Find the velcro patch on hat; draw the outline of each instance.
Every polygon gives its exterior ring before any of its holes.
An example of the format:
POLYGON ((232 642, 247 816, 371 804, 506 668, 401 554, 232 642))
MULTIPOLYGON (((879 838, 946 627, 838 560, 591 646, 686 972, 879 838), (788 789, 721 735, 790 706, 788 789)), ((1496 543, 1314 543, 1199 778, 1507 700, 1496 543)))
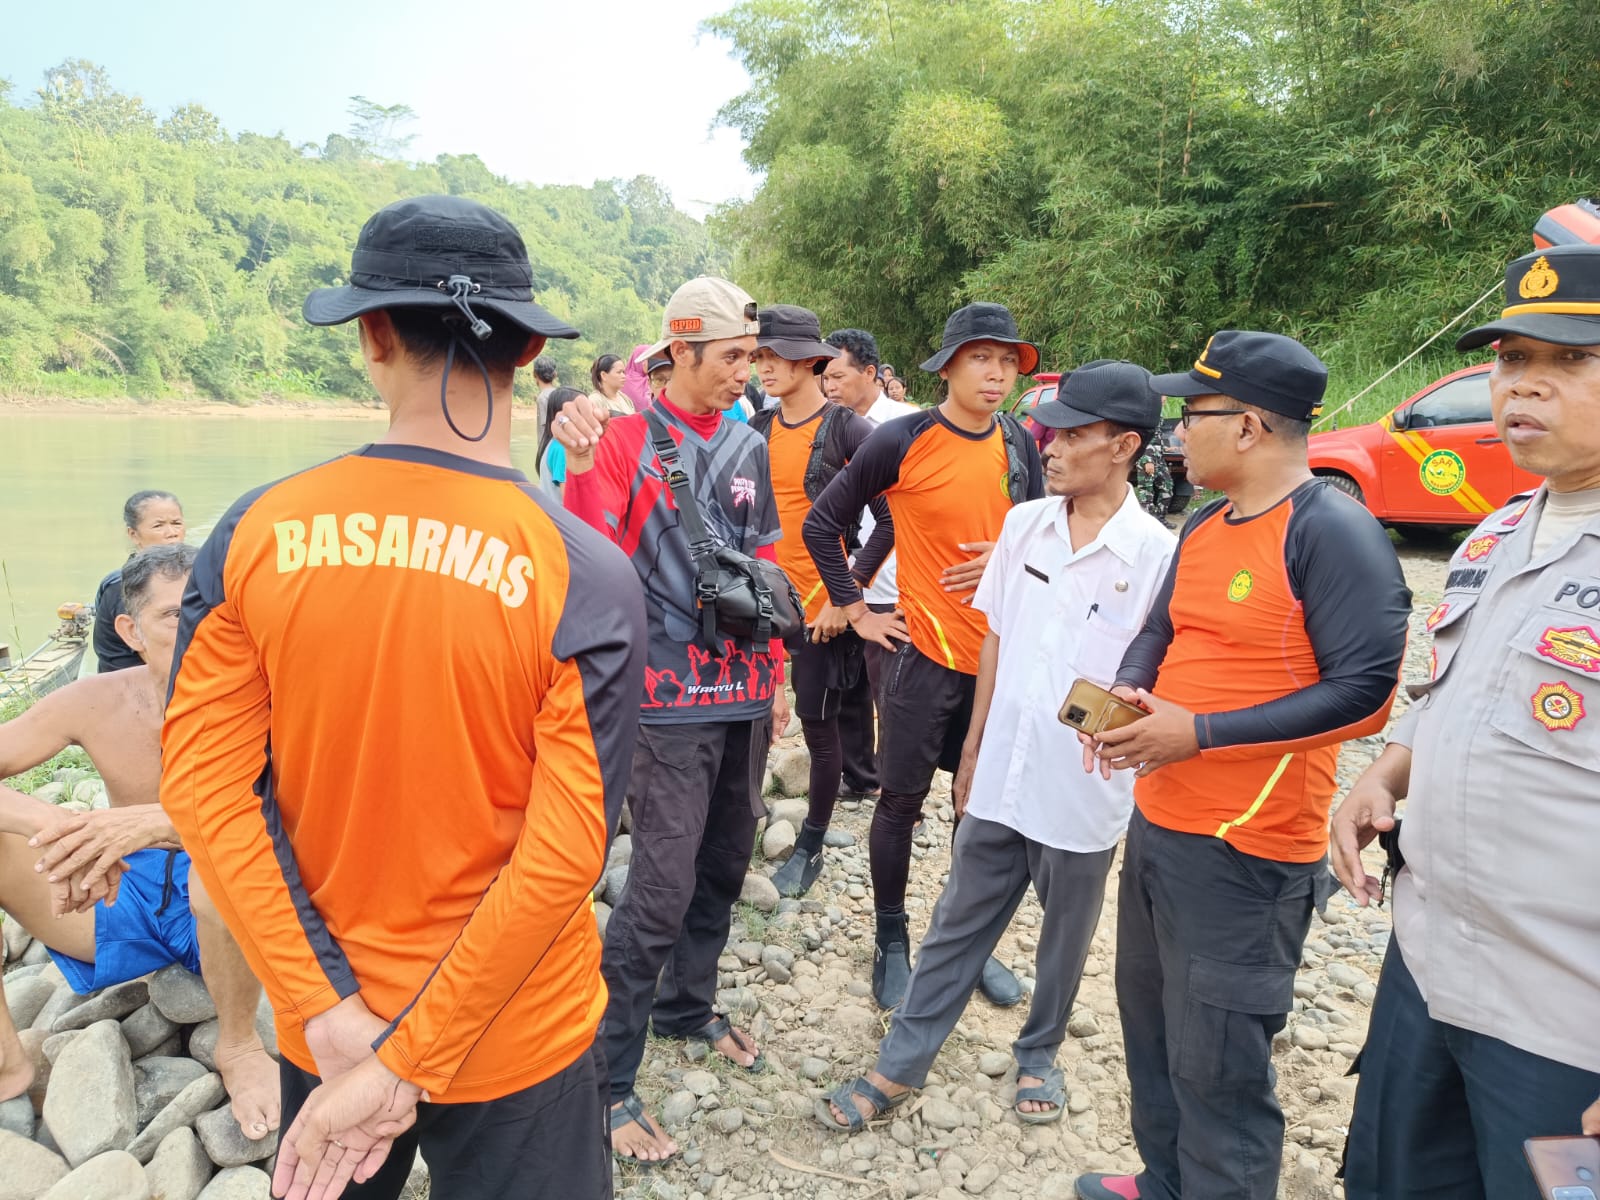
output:
POLYGON ((489 255, 496 253, 499 243, 496 235, 492 230, 456 225, 429 225, 417 227, 414 233, 414 243, 416 251, 432 253, 444 252, 473 253, 489 255))
POLYGON ((676 318, 669 321, 668 328, 670 333, 677 334, 697 333, 703 330, 703 320, 699 317, 690 317, 688 318, 676 318))

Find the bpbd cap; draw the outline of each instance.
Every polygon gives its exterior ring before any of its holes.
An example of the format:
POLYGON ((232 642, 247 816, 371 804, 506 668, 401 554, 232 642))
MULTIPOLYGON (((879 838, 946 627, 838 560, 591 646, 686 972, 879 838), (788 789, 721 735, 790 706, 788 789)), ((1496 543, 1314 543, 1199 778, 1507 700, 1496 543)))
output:
POLYGON ((1150 384, 1156 395, 1183 397, 1218 394, 1297 420, 1308 421, 1320 414, 1328 373, 1320 359, 1297 340, 1274 333, 1226 330, 1213 335, 1190 371, 1153 376, 1150 384))
POLYGON ((700 276, 680 286, 668 301, 663 318, 661 339, 646 350, 647 356, 654 357, 664 352, 673 341, 706 342, 748 336, 759 332, 756 302, 748 293, 729 281, 713 276, 700 276))
POLYGON ((581 333, 532 301, 532 270, 522 237, 504 216, 480 203, 458 196, 430 195, 398 201, 378 211, 362 228, 353 253, 349 284, 312 291, 303 305, 303 316, 312 325, 326 326, 344 323, 366 312, 387 308, 422 307, 500 314, 532 334, 558 338, 578 338, 581 333))
POLYGON ((1468 331, 1457 342, 1458 350, 1476 349, 1510 333, 1560 345, 1600 345, 1600 245, 1555 245, 1517 258, 1508 266, 1505 278, 1505 306, 1499 320, 1468 331))
POLYGON ((1161 397, 1151 390, 1151 375, 1145 368, 1126 361, 1097 360, 1075 369, 1059 385, 1056 398, 1036 406, 1030 414, 1038 425, 1053 429, 1070 429, 1109 420, 1135 429, 1150 431, 1159 426, 1161 417, 1161 397))
POLYGON ((934 374, 943 369, 962 346, 979 341, 990 341, 1017 346, 1020 354, 1019 372, 1030 376, 1038 366, 1040 354, 1037 345, 1021 339, 1013 316, 1005 306, 989 302, 976 302, 960 308, 949 317, 945 326, 940 351, 920 365, 923 370, 934 374))

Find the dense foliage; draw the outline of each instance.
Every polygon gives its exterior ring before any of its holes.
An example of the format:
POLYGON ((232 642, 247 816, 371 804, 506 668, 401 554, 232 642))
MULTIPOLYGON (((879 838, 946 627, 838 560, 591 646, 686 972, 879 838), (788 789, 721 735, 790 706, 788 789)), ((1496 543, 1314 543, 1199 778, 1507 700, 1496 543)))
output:
MULTIPOLYGON (((732 41, 754 84, 723 111, 766 180, 752 201, 723 215, 744 286, 874 330, 902 366, 923 357, 952 307, 976 296, 1007 302, 1057 367, 1093 356, 1127 357, 1155 368, 1186 366, 1211 330, 1242 326, 1274 329, 1305 338, 1349 385, 1399 358, 1486 291, 1510 255, 1531 248, 1530 228, 1542 210, 1600 191, 1600 5, 1559 0, 745 0, 707 26, 732 41)), ((1459 364, 1443 338, 1407 379, 1459 364)))
POLYGON ((330 135, 323 146, 295 146, 281 137, 225 133, 214 115, 192 104, 159 119, 138 98, 120 94, 94 64, 73 60, 47 73, 44 85, 26 99, 0 79, 0 392, 41 395, 99 393, 152 397, 191 390, 232 401, 270 393, 358 397, 370 395, 350 329, 313 330, 298 312, 309 289, 342 281, 359 226, 378 208, 402 196, 437 192, 472 196, 505 213, 522 231, 536 269, 537 298, 585 332, 584 340, 550 344, 565 381, 588 383, 588 363, 601 351, 625 352, 658 332, 661 307, 678 282, 702 271, 724 269, 701 225, 675 209, 663 188, 647 177, 576 187, 525 187, 495 176, 473 155, 443 155, 430 165, 401 162, 408 108, 353 97, 351 131, 330 135))

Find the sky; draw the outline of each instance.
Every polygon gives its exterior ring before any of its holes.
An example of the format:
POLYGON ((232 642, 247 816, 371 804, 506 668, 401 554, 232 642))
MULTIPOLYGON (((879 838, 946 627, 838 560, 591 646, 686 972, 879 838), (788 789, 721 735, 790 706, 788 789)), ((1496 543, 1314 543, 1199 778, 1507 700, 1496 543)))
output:
POLYGON ((430 162, 438 153, 476 153, 493 172, 521 182, 590 184, 597 179, 651 174, 667 186, 678 206, 700 217, 723 200, 750 196, 756 182, 741 160, 742 141, 732 129, 711 129, 718 109, 750 84, 725 42, 697 32, 700 21, 732 6, 733 0, 424 0, 274 0, 269 4, 218 4, 213 0, 159 0, 155 4, 78 0, 70 4, 9 4, 0 43, 0 76, 13 81, 12 103, 26 103, 48 69, 68 58, 85 58, 106 68, 117 91, 140 96, 159 116, 192 101, 214 112, 231 134, 246 130, 321 145, 329 133, 349 130, 349 98, 358 94, 382 105, 407 104, 418 113, 408 156, 430 162))

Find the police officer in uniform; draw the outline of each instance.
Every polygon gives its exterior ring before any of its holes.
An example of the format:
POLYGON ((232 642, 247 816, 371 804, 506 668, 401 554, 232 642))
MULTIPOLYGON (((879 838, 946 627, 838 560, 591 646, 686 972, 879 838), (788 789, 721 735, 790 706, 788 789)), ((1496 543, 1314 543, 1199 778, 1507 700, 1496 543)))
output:
POLYGON ((1359 849, 1396 825, 1396 803, 1407 798, 1394 887, 1395 926, 1374 1004, 1348 1143, 1346 1194, 1351 1200, 1449 1197, 1453 1200, 1538 1200, 1521 1144, 1531 1135, 1600 1134, 1600 724, 1600 245, 1538 250, 1509 264, 1503 316, 1459 339, 1462 351, 1497 343, 1490 383, 1495 426, 1518 466, 1546 479, 1536 494, 1490 515, 1456 551, 1441 602, 1426 619, 1434 637, 1431 678, 1408 689, 1414 701, 1380 757, 1351 790, 1332 822, 1332 863, 1345 886, 1361 904, 1382 898, 1380 881, 1367 874, 1359 849))

